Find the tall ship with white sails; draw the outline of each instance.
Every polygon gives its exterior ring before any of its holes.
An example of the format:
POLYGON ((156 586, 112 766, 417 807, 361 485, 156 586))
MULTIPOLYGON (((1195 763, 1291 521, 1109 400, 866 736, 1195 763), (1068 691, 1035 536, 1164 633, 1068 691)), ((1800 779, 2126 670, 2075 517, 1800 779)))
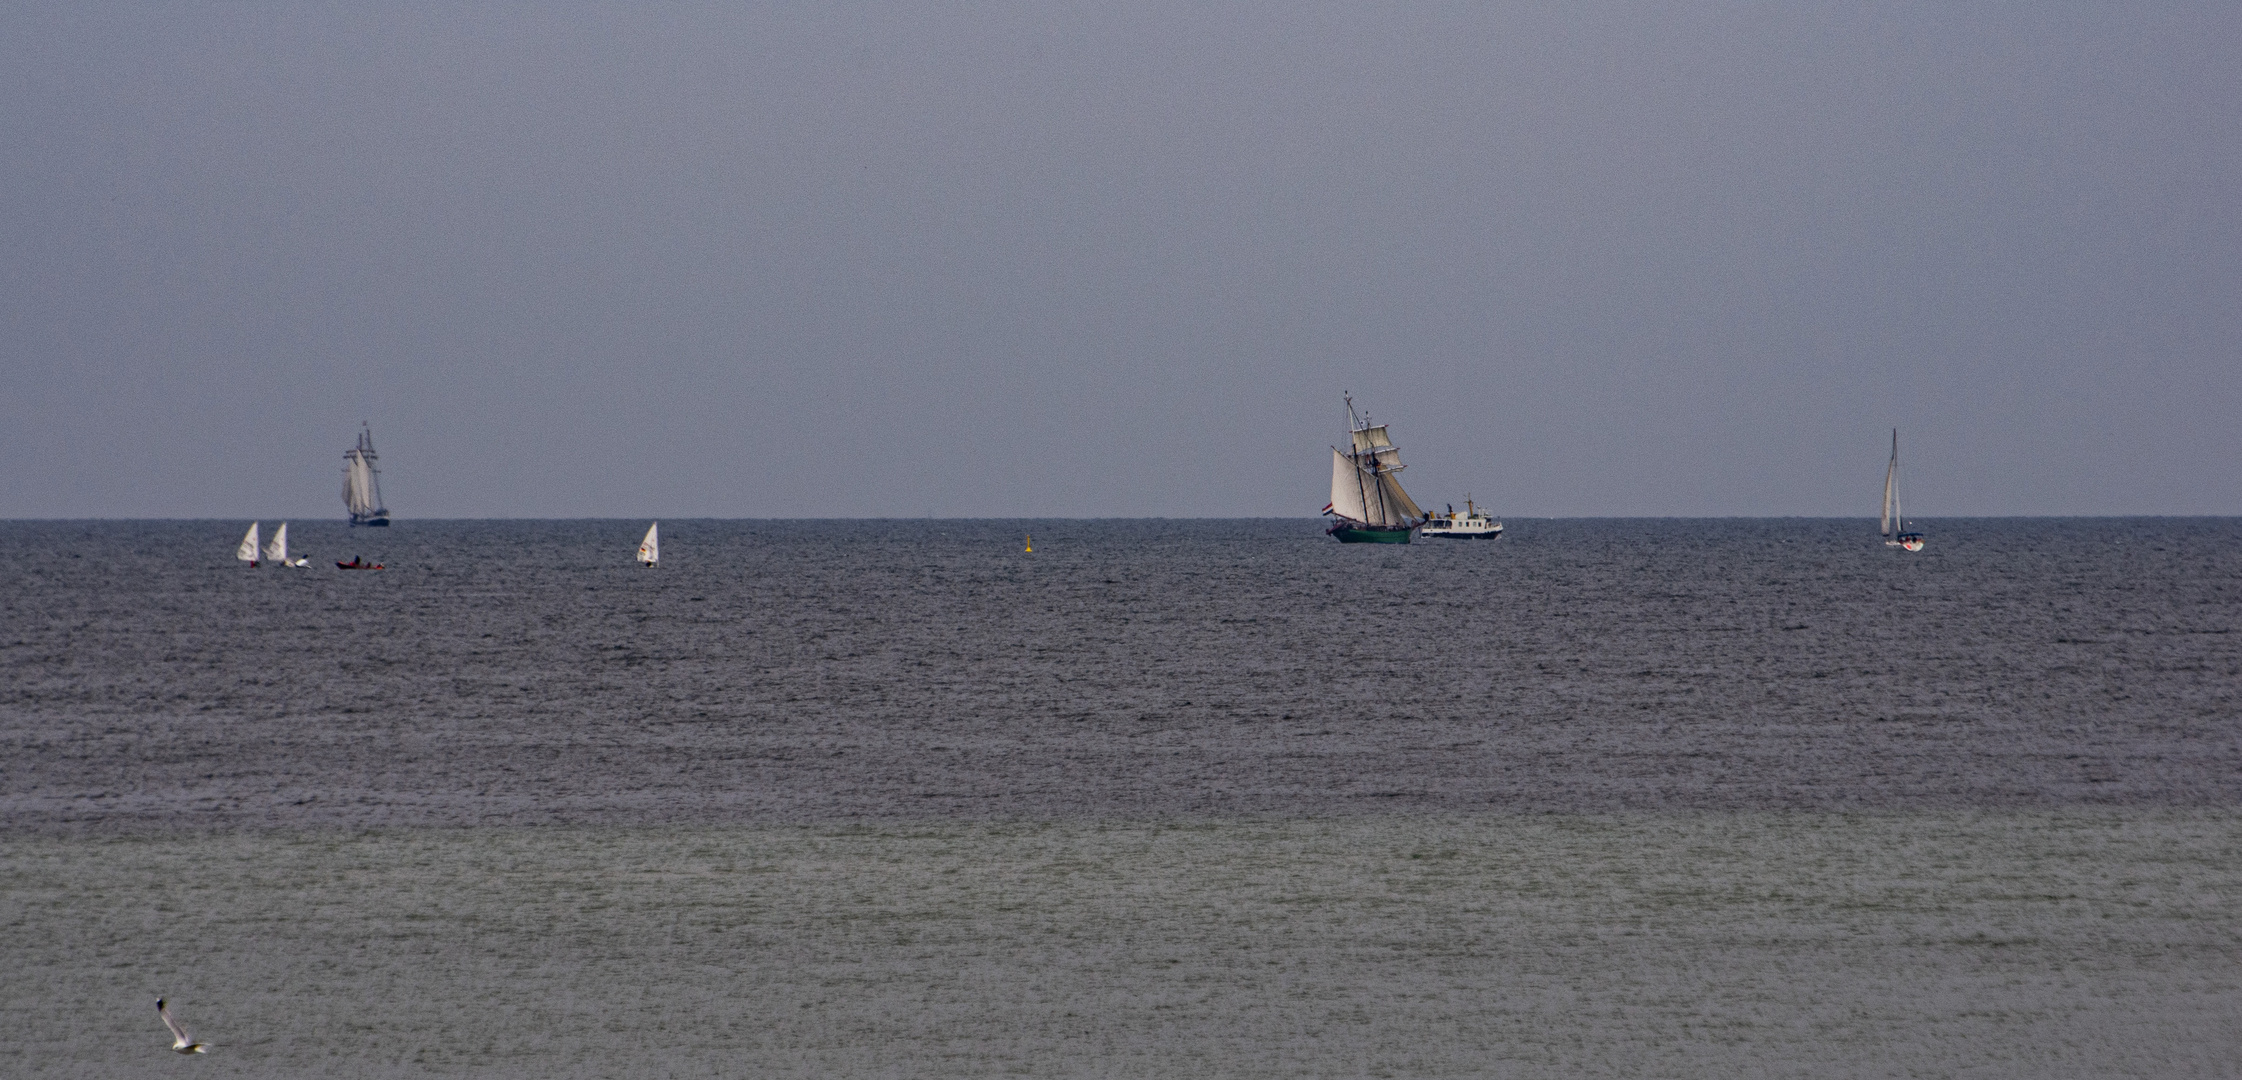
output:
POLYGON ((1335 519, 1326 532, 1344 543, 1409 543, 1426 515, 1400 485, 1396 474, 1404 467, 1384 425, 1371 424, 1367 415, 1357 415, 1350 394, 1346 399, 1350 429, 1350 447, 1345 450, 1333 447, 1331 500, 1323 512, 1335 519))
POLYGON ((354 448, 346 452, 345 480, 342 496, 349 513, 349 523, 354 526, 389 526, 389 514, 383 504, 378 484, 378 471, 375 466, 376 456, 371 440, 370 424, 362 421, 362 430, 354 448))

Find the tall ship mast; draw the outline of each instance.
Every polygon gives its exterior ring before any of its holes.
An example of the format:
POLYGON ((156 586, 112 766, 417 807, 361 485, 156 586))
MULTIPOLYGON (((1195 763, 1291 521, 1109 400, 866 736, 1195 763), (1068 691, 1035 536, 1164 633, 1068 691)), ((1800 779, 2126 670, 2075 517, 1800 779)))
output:
POLYGON ((349 513, 349 523, 354 526, 387 526, 391 524, 378 487, 378 471, 374 465, 377 457, 371 441, 370 424, 362 420, 362 429, 354 448, 346 452, 345 480, 342 496, 349 513))
POLYGON ((1426 516, 1401 486, 1396 475, 1404 467, 1384 425, 1372 424, 1366 414, 1357 414, 1349 394, 1345 400, 1349 416, 1350 447, 1344 451, 1334 446, 1331 500, 1323 512, 1335 519, 1326 532, 1344 543, 1408 543, 1426 516))

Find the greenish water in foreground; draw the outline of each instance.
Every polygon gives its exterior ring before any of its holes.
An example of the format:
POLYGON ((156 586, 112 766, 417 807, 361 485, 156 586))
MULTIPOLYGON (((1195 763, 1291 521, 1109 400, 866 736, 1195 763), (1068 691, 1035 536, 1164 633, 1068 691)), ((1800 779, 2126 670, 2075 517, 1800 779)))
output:
POLYGON ((8 1020, 9 1075, 21 1077, 1382 1076, 1957 1076, 2235 1076, 2242 1038, 2242 812, 2080 810, 1852 816, 1802 813, 1391 817, 1202 823, 936 823, 877 827, 531 828, 0 840, 1 1014, 8 1020), (172 1056, 152 1005, 162 994, 213 1052, 195 1060, 172 1056))

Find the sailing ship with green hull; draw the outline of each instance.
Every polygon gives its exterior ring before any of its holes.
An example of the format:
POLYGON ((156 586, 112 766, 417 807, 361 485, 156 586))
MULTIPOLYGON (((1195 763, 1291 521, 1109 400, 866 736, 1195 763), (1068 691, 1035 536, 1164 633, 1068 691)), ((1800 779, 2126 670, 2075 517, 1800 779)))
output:
POLYGON ((1400 485, 1396 475, 1404 467, 1384 425, 1371 424, 1367 415, 1358 415, 1349 395, 1346 399, 1350 429, 1350 449, 1333 448, 1332 498, 1323 511, 1334 519, 1327 532, 1343 543, 1409 543, 1426 516, 1400 485))

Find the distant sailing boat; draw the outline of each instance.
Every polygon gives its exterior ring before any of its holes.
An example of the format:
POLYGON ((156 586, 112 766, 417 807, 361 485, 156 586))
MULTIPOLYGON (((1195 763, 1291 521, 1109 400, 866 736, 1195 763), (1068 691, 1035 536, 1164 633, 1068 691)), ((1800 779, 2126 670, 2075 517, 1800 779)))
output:
POLYGON ((637 557, 643 566, 654 567, 658 561, 658 522, 651 524, 637 550, 637 557))
POLYGON ((1336 519, 1326 532, 1344 543, 1408 543, 1426 516, 1399 484, 1395 474, 1404 468, 1384 425, 1372 425, 1366 416, 1358 417, 1349 394, 1346 399, 1349 415, 1351 446, 1346 452, 1333 447, 1331 501, 1322 511, 1336 519))
POLYGON ((1898 468, 1897 433, 1895 428, 1892 434, 1892 450, 1884 486, 1882 516, 1879 535, 1884 536, 1886 546, 1899 547, 1910 552, 1920 551, 1925 546, 1922 532, 1912 530, 1902 515, 1897 483, 1898 468))
POLYGON ((253 568, 259 566, 259 524, 253 522, 237 549, 237 559, 247 562, 253 568))
POLYGON ((386 526, 390 524, 388 512, 383 505, 378 486, 378 472, 374 465, 376 458, 370 435, 370 425, 362 421, 362 431, 354 448, 346 452, 345 483, 342 495, 350 516, 349 523, 354 526, 386 526))

